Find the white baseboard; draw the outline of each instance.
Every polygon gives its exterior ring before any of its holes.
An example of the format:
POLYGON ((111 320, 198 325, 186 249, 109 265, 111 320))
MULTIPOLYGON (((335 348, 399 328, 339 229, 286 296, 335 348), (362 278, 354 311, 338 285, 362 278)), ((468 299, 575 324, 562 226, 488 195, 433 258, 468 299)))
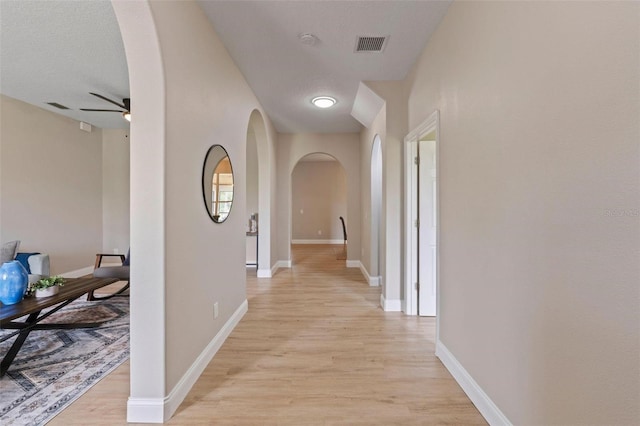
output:
POLYGON ((389 312, 401 312, 402 308, 402 301, 398 299, 386 299, 383 294, 381 294, 380 303, 381 306, 384 311, 389 312))
MULTIPOLYGON (((83 268, 67 272, 60 274, 59 275, 65 278, 76 278, 81 277, 85 275, 91 274, 94 270, 94 266, 89 266, 83 268)), ((107 264, 102 265, 107 267, 107 264)), ((118 266, 121 264, 117 264, 118 266)))
POLYGON ((292 241, 291 239, 291 244, 343 244, 345 240, 337 239, 293 239, 292 241))
MULTIPOLYGON (((58 274, 59 275, 65 278, 78 278, 87 275, 92 274, 94 270, 94 266, 87 266, 87 267, 58 274)), ((121 262, 103 262, 100 266, 121 266, 121 262)))
POLYGON ((257 272, 257 278, 271 278, 273 275, 273 270, 271 269, 258 269, 257 272))
POLYGON ((164 398, 129 398, 127 405, 127 422, 134 423, 162 423, 170 419, 211 360, 248 310, 248 303, 246 299, 232 315, 222 328, 211 341, 168 395, 164 398))
POLYGON ((436 341, 436 355, 441 361, 486 420, 492 426, 511 426, 512 424, 472 377, 440 340, 436 341))
POLYGON ((164 423, 164 409, 166 398, 135 398, 129 397, 127 403, 127 423, 164 423))
POLYGON ((367 281, 369 285, 370 286, 375 287, 380 286, 381 277, 379 276, 370 276, 367 270, 361 262, 360 261, 360 265, 359 265, 361 272, 367 281))
POLYGON ((346 260, 346 267, 349 268, 360 268, 361 266, 361 262, 358 260, 346 260))
POLYGON ((276 273, 278 269, 283 268, 291 268, 292 264, 291 260, 281 260, 276 262, 270 270, 262 269, 257 270, 257 278, 269 278, 273 277, 276 273))

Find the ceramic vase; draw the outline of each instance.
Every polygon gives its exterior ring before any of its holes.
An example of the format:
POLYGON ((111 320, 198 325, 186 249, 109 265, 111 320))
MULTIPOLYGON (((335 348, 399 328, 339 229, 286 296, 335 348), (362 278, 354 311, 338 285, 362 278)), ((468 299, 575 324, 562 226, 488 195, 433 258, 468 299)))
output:
POLYGON ((59 286, 54 286, 43 289, 39 289, 35 291, 35 297, 37 298, 48 297, 57 294, 59 291, 59 286))
POLYGON ((28 283, 28 276, 27 272, 20 262, 15 260, 4 263, 0 268, 0 301, 5 305, 10 305, 18 303, 23 299, 27 289, 28 283))

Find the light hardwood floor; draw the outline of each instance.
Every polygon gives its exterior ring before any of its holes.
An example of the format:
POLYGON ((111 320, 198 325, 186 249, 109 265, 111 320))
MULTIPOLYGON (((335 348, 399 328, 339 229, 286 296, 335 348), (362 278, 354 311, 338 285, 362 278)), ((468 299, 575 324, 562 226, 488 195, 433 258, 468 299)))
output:
MULTIPOLYGON (((318 246, 306 245, 293 247, 293 268, 280 270, 273 279, 255 279, 255 269, 248 271, 247 287, 249 310, 202 375, 168 425, 258 425, 267 424, 290 425, 322 425, 345 424, 375 425, 487 424, 434 354, 435 322, 433 318, 408 317, 400 313, 385 313, 379 308, 380 289, 368 286, 357 268, 345 268, 344 261, 336 261, 338 246, 318 246)), ((125 363, 54 419, 49 425, 125 424, 129 366, 125 363)))

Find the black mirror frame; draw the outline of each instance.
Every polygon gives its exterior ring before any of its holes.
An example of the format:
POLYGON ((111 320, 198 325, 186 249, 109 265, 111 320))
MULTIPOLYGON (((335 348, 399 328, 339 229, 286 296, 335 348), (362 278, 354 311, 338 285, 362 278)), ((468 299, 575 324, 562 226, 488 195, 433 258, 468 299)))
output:
POLYGON ((222 145, 218 144, 214 144, 208 149, 203 163, 202 174, 201 178, 202 190, 203 202, 208 215, 214 223, 220 224, 226 221, 230 214, 233 208, 233 198, 232 196, 231 205, 229 211, 226 217, 222 220, 217 220, 214 215, 213 216, 207 201, 207 191, 211 192, 211 180, 208 183, 209 188, 206 188, 205 176, 207 173, 207 162, 211 153, 214 149, 218 147, 222 149, 225 153, 225 157, 229 158, 229 166, 230 166, 233 179, 235 186, 235 180, 233 168, 229 155, 227 151, 222 145))

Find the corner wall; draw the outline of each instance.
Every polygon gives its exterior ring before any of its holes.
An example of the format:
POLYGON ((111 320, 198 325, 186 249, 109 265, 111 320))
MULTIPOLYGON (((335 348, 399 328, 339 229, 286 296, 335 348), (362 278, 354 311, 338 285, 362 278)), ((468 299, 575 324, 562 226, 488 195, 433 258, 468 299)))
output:
POLYGON ((633 2, 457 2, 452 5, 412 71, 409 104, 409 129, 415 128, 436 109, 440 110, 440 336, 439 347, 448 350, 512 424, 640 424, 640 303, 638 285, 640 281, 640 121, 640 4, 633 2))
POLYGON ((341 215, 348 222, 347 207, 347 200, 346 173, 338 161, 299 161, 292 172, 292 240, 306 240, 310 242, 318 239, 318 243, 328 240, 342 242, 344 237, 340 220, 341 215), (323 232, 319 236, 318 231, 323 232))
POLYGON ((380 274, 382 278, 382 293, 386 306, 382 306, 386 310, 400 310, 403 297, 403 218, 402 213, 403 199, 403 142, 407 132, 407 96, 405 81, 370 81, 363 83, 384 100, 385 104, 370 126, 362 131, 360 135, 361 175, 365 182, 361 196, 366 210, 364 216, 367 223, 362 232, 368 235, 363 238, 368 244, 364 256, 367 260, 365 266, 370 267, 371 250, 370 246, 371 212, 370 187, 371 153, 374 138, 376 134, 380 135, 383 161, 381 229, 380 240, 380 274))
POLYGON ((130 157, 129 153, 130 141, 128 129, 103 129, 102 162, 103 166, 102 181, 102 196, 103 210, 102 233, 103 237, 102 248, 103 253, 111 253, 115 250, 119 253, 126 254, 130 244, 130 157))
MULTIPOLYGON (((267 119, 255 97, 197 2, 117 2, 112 3, 121 29, 129 66, 131 94, 139 111, 131 125, 131 137, 135 142, 131 148, 131 236, 132 256, 137 262, 132 265, 131 326, 131 392, 128 408, 128 420, 132 422, 164 422, 173 414, 203 370, 247 309, 245 259, 246 157, 247 126, 252 112, 256 109, 267 119), (208 215, 202 198, 201 173, 206 152, 212 144, 222 144, 228 152, 234 171, 234 203, 229 217, 221 224, 214 223, 208 215), (215 302, 219 304, 219 317, 213 316, 215 302)), ((266 122, 267 135, 272 135, 266 122)))
POLYGON ((77 270, 93 264, 94 254, 102 250, 102 130, 94 127, 91 133, 80 130, 77 121, 0 94, 0 149, 2 162, 0 166, 0 192, 2 196, 0 230, 1 242, 17 239, 21 241, 20 251, 38 251, 50 254, 51 274, 57 274, 77 270))

